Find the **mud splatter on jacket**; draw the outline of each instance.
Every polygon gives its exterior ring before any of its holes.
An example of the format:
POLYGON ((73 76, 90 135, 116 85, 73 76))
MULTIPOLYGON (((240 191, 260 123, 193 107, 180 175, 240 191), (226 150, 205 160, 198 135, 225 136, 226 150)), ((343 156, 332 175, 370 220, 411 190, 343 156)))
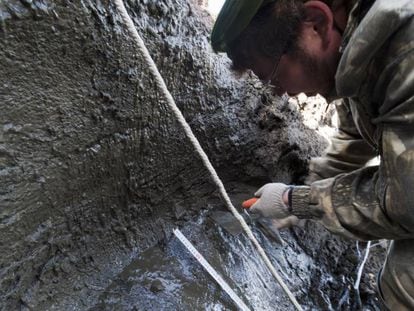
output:
POLYGON ((319 218, 330 231, 353 238, 365 240, 382 239, 414 239, 414 17, 414 0, 376 0, 361 21, 360 15, 361 5, 364 1, 358 1, 351 13, 344 35, 341 58, 336 76, 336 87, 338 95, 345 99, 337 106, 339 117, 340 127, 326 156, 312 160, 310 168, 312 175, 322 179, 307 186, 294 188, 292 196, 292 213, 301 218, 319 218), (367 162, 377 154, 380 158, 380 166, 364 167, 367 162))

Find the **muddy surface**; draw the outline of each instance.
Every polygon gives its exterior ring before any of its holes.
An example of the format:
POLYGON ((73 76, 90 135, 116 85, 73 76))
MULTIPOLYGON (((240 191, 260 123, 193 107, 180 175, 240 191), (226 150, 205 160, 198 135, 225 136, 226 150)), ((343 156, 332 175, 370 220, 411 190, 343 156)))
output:
MULTIPOLYGON (((223 208, 208 175, 160 95, 111 1, 94 1, 2 0, 0 4, 0 222, 0 310, 64 310, 153 308, 210 308, 214 310, 233 308, 231 303, 192 260, 171 236, 172 229, 178 226, 193 239, 197 247, 205 248, 207 257, 231 277, 232 283, 251 306, 258 308, 277 305, 283 309, 286 303, 280 290, 271 282, 244 238, 236 239, 219 230, 209 219, 208 214, 211 209, 223 208)), ((310 157, 320 154, 327 145, 326 138, 318 132, 323 120, 321 113, 327 107, 322 103, 290 102, 272 97, 253 76, 249 76, 236 80, 228 68, 228 62, 224 56, 213 54, 208 41, 211 19, 190 0, 129 0, 126 5, 178 104, 227 186, 234 192, 246 193, 245 184, 249 185, 248 197, 260 185, 273 179, 288 183, 300 183, 306 173, 306 164, 310 157)), ((316 225, 310 224, 285 233, 288 247, 281 249, 263 238, 272 258, 276 258, 300 301, 311 308, 324 309, 334 306, 347 309, 352 303, 343 292, 351 285, 358 259, 355 243, 340 241, 316 225)), ((364 279, 367 305, 375 299, 370 286, 371 279, 364 279)), ((379 256, 372 264, 373 272, 381 260, 379 256)))
MULTIPOLYGON (((378 245, 371 249, 371 256, 359 294, 352 287, 355 281, 358 265, 362 261, 364 246, 357 247, 355 243, 332 237, 316 224, 308 223, 292 230, 287 230, 280 232, 286 244, 282 245, 264 233, 261 227, 254 223, 253 228, 256 235, 284 280, 297 298, 305 310, 359 310, 356 295, 360 297, 365 310, 376 310, 377 301, 373 291, 373 272, 378 266, 378 259, 384 251, 383 246, 378 245), (319 240, 314 239, 316 232, 319 240)), ((124 269, 102 293, 92 310, 238 310, 230 299, 186 249, 175 236, 171 236, 161 243, 143 252, 124 269)), ((210 200, 208 210, 203 210, 199 217, 186 223, 181 229, 183 233, 252 310, 295 310, 280 287, 272 277, 249 241, 244 234, 232 235, 212 220, 210 216, 216 211, 224 208, 220 202, 210 200)), ((254 188, 243 184, 233 184, 232 200, 237 203, 254 188)))

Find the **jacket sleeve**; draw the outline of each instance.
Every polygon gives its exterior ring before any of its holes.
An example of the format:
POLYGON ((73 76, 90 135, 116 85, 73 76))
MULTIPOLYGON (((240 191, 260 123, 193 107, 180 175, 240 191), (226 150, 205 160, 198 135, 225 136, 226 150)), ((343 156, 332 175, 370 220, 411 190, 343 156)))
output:
POLYGON ((350 237, 364 240, 383 239, 401 239, 414 238, 414 68, 414 47, 404 53, 403 57, 396 57, 387 65, 378 80, 373 96, 378 102, 378 118, 370 120, 381 130, 380 149, 380 166, 368 167, 312 183, 310 187, 298 187, 293 189, 292 196, 292 213, 300 218, 311 218, 320 219, 327 229, 339 234, 350 237))
POLYGON ((338 118, 338 130, 331 139, 331 143, 327 150, 325 155, 321 157, 312 158, 309 164, 309 174, 306 180, 306 184, 310 184, 315 181, 336 176, 342 173, 347 173, 363 167, 365 164, 376 156, 376 152, 360 135, 353 120, 347 98, 335 101, 338 118))

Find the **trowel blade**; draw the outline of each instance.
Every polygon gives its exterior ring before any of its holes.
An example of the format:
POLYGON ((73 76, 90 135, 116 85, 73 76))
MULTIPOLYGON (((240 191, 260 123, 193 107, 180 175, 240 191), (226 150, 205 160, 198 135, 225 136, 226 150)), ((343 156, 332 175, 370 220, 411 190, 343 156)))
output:
MULTIPOLYGON (((229 233, 235 236, 238 235, 243 232, 243 229, 240 223, 235 217, 232 213, 225 211, 214 211, 210 216, 214 221, 216 223, 223 228, 229 233)), ((247 221, 246 217, 244 217, 246 221, 247 221)))
POLYGON ((277 226, 277 221, 275 221, 271 219, 263 218, 259 218, 257 221, 261 226, 264 231, 265 235, 282 245, 286 244, 285 243, 280 234, 279 230, 277 226))
MULTIPOLYGON (((240 235, 243 231, 243 227, 237 219, 231 212, 225 211, 214 211, 210 216, 217 224, 223 228, 229 233, 235 236, 240 235)), ((270 219, 266 219, 261 217, 257 215, 245 215, 241 214, 245 221, 250 224, 256 221, 260 226, 263 233, 271 239, 283 245, 284 243, 283 239, 282 239, 275 223, 270 219)))

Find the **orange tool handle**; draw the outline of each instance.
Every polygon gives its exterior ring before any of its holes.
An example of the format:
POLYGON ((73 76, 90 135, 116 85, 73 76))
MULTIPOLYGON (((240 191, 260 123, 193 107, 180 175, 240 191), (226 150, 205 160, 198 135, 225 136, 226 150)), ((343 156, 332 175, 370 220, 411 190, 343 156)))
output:
POLYGON ((250 199, 249 199, 243 202, 242 205, 243 208, 248 209, 255 203, 260 199, 258 198, 252 198, 250 199))

